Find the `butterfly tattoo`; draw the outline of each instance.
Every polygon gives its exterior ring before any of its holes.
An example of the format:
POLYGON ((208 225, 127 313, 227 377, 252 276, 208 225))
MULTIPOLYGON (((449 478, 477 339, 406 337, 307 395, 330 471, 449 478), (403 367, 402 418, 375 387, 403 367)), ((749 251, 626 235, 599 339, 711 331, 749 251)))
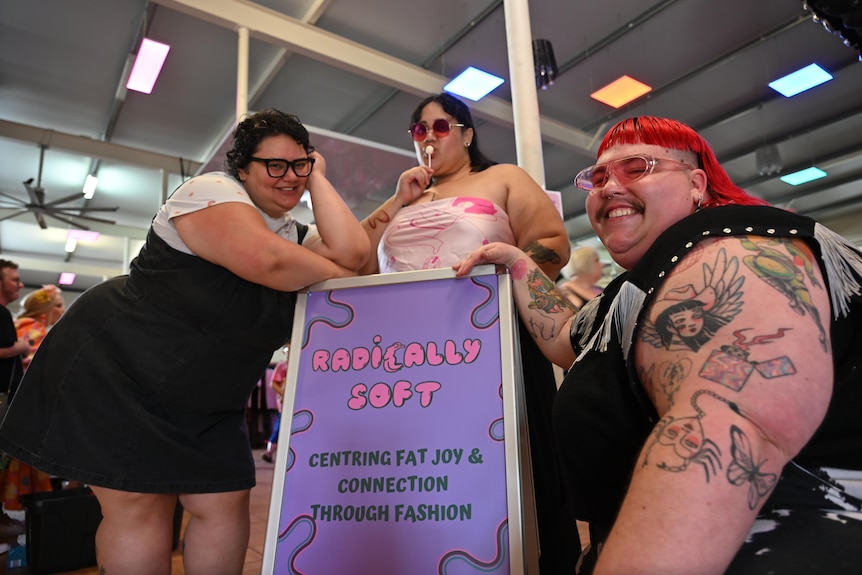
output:
POLYGON ((736 426, 732 424, 730 432, 732 444, 731 449, 732 461, 728 467, 726 474, 730 483, 736 486, 741 486, 749 482, 748 503, 750 509, 755 509, 761 499, 769 494, 777 480, 777 475, 773 473, 762 473, 760 469, 766 460, 755 463, 748 437, 736 426))

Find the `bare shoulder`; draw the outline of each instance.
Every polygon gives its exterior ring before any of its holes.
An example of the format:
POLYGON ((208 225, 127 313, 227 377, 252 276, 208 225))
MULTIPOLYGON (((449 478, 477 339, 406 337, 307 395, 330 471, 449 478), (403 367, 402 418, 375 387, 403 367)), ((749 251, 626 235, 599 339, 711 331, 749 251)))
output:
POLYGON ((509 163, 498 163, 490 166, 484 171, 489 172, 498 172, 502 173, 509 172, 518 172, 526 174, 525 170, 515 164, 509 163))
POLYGON ((508 163, 499 163, 491 166, 483 170, 483 173, 497 178, 516 179, 526 178, 532 180, 529 174, 522 168, 514 164, 508 163))

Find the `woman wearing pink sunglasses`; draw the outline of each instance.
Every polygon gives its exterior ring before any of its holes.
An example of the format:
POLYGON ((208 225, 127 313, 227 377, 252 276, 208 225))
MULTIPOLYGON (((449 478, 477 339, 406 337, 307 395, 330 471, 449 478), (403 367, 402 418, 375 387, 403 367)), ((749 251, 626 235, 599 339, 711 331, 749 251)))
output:
MULTIPOLYGON (((488 159, 479 149, 478 136, 468 106, 446 92, 426 97, 414 110, 408 132, 414 143, 418 164, 400 175, 395 194, 362 222, 377 253, 365 266, 362 273, 382 273, 450 267, 478 247, 493 242, 502 242, 521 248, 550 277, 557 277, 569 258, 570 246, 562 218, 549 197, 526 171, 513 164, 498 164, 488 159)), ((542 573, 572 573, 580 549, 576 524, 565 504, 550 422, 551 408, 556 391, 556 383, 551 364, 542 356, 525 327, 521 324, 521 352, 535 489, 540 549, 540 569, 542 573)))

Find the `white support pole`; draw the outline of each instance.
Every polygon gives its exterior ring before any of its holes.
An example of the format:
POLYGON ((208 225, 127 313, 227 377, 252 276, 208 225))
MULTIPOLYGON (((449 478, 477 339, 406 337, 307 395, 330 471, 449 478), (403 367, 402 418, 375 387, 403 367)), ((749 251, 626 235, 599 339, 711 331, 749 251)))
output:
MULTIPOLYGON (((545 180, 540 128, 540 116, 538 107, 532 51, 532 36, 530 24, 528 0, 504 0, 504 7, 512 98, 514 127, 518 163, 544 190, 545 180)), ((524 516, 523 551, 524 567, 526 575, 538 575, 538 557, 540 550, 536 517, 533 477, 527 429, 525 424, 524 450, 522 456, 522 481, 524 516)), ((510 547, 515 540, 510 532, 510 547)), ((513 560, 516 553, 512 552, 513 560)))
POLYGON ((126 235, 123 239, 123 249, 122 272, 124 274, 128 274, 130 271, 130 263, 132 258, 131 249, 131 239, 126 235))
POLYGON ((247 27, 241 26, 238 30, 237 74, 236 124, 240 122, 248 111, 248 75, 249 43, 249 31, 247 27))
POLYGON ((159 206, 156 207, 157 210, 167 201, 168 197, 168 186, 169 182, 168 178, 169 176, 167 171, 163 169, 159 170, 161 181, 161 188, 160 201, 159 206))
POLYGON ((518 164, 533 177, 536 182, 544 189, 545 181, 539 112, 532 49, 532 35, 531 31, 528 0, 504 0, 504 6, 515 134, 518 164))

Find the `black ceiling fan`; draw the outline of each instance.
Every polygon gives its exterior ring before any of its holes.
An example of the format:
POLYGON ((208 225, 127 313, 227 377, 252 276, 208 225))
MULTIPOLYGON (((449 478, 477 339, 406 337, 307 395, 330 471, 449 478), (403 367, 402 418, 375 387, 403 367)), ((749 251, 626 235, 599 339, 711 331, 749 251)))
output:
POLYGON ((77 220, 86 220, 110 224, 114 224, 114 221, 86 215, 85 212, 95 212, 116 211, 119 207, 89 207, 85 204, 77 207, 63 205, 70 202, 83 200, 83 196, 80 192, 47 202, 45 200, 45 191, 41 184, 45 150, 46 146, 40 144, 40 153, 38 174, 34 187, 32 178, 25 180, 23 184, 27 192, 29 201, 25 201, 0 190, 0 208, 10 208, 16 211, 0 217, 0 221, 16 217, 27 212, 32 212, 41 229, 47 229, 46 216, 63 222, 88 231, 89 227, 77 220))

